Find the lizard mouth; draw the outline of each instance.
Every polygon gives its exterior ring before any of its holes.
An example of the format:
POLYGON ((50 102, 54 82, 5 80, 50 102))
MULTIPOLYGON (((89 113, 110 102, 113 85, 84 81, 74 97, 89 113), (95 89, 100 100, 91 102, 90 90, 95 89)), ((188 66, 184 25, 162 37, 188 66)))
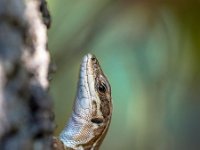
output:
POLYGON ((79 81, 77 95, 78 100, 79 98, 79 103, 82 109, 83 109, 88 112, 85 114, 90 114, 90 112, 92 105, 92 100, 97 99, 97 95, 98 96, 95 89, 96 69, 94 69, 98 67, 98 66, 94 61, 98 63, 95 56, 91 54, 88 54, 83 57, 83 58, 80 69, 80 76, 79 81))

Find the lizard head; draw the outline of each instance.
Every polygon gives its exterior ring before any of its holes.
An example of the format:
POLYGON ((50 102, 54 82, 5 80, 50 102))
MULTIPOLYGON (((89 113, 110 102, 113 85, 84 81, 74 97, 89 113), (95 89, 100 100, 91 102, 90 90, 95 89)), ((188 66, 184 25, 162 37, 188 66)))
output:
POLYGON ((85 114, 87 114, 89 118, 88 118, 92 123, 100 125, 102 123, 110 119, 111 115, 112 108, 111 97, 111 88, 107 78, 104 74, 99 63, 97 59, 94 55, 90 54, 88 54, 83 58, 80 70, 79 86, 77 96, 79 104, 79 105, 83 110, 84 111, 85 109, 85 114))
POLYGON ((94 55, 88 54, 83 57, 80 69, 80 75, 78 85, 77 96, 75 100, 72 114, 66 127, 61 134, 60 138, 64 144, 68 147, 76 149, 97 149, 103 140, 105 136, 109 126, 111 118, 112 112, 112 107, 111 88, 107 78, 106 77, 103 72, 97 59, 94 55))
POLYGON ((88 145, 94 147, 98 147, 98 145, 100 145, 104 138, 108 129, 110 123, 112 111, 112 107, 111 88, 109 82, 107 78, 103 72, 99 63, 97 59, 94 55, 90 54, 88 54, 83 58, 80 70, 80 75, 77 94, 77 98, 74 112, 80 116, 85 120, 86 124, 86 126, 90 128, 88 131, 91 135, 87 142, 81 146, 85 147, 88 147, 88 145))

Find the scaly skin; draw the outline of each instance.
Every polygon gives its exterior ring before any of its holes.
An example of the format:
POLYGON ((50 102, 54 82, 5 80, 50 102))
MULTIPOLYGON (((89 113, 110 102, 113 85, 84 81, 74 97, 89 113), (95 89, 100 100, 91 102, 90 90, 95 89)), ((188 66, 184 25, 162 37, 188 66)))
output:
POLYGON ((54 146, 58 148, 62 147, 67 150, 98 150, 108 130, 111 119, 112 111, 112 107, 111 88, 109 83, 100 66, 98 61, 94 55, 89 54, 84 57, 81 65, 80 74, 77 95, 74 105, 72 114, 66 126, 60 135, 60 140, 54 137, 54 146))

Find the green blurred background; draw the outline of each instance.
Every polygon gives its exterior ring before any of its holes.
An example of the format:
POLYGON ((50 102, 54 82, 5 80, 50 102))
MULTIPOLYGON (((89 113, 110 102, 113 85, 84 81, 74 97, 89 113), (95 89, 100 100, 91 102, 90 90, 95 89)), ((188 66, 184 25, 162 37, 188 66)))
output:
POLYGON ((58 135, 64 126, 70 115, 76 92, 80 62, 83 56, 88 53, 92 53, 96 55, 100 62, 104 71, 108 78, 111 84, 114 109, 112 121, 110 128, 101 148, 103 150, 200 150, 200 1, 196 0, 171 0, 165 1, 145 0, 47 0, 52 17, 52 26, 49 32, 49 47, 52 59, 57 64, 57 70, 53 77, 50 91, 54 101, 57 128, 54 135, 58 135))

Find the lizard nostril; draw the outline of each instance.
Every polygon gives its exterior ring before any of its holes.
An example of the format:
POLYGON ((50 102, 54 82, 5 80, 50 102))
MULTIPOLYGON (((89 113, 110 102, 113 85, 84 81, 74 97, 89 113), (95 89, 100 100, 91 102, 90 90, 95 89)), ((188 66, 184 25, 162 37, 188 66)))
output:
POLYGON ((90 59, 95 62, 97 60, 95 59, 97 58, 93 57, 90 59))

